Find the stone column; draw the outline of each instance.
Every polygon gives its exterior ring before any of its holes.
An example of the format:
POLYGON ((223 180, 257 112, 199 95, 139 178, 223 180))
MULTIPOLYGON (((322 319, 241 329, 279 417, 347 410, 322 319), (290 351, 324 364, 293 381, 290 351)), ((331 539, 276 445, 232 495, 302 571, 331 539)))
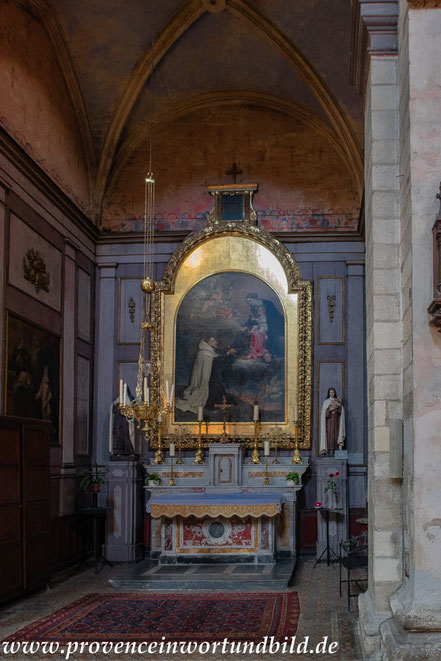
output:
POLYGON ((95 362, 95 397, 94 424, 96 444, 96 459, 99 464, 106 464, 109 458, 109 427, 110 405, 114 398, 116 390, 115 375, 115 331, 116 272, 117 263, 102 263, 97 265, 99 271, 97 301, 97 318, 95 362))
POLYGON ((59 515, 72 514, 75 510, 75 479, 76 473, 74 465, 75 421, 74 415, 75 407, 75 351, 76 339, 75 335, 76 321, 75 317, 76 303, 76 248, 69 240, 65 240, 64 269, 63 333, 63 407, 62 430, 62 466, 60 471, 59 504, 59 515))
POLYGON ((365 105, 365 207, 366 229, 366 303, 368 410, 368 448, 369 582, 367 592, 359 598, 360 628, 365 658, 371 658, 380 648, 380 624, 391 616, 389 597, 401 583, 401 485, 389 479, 389 420, 402 417, 402 327, 400 301, 401 292, 399 190, 400 175, 399 162, 399 132, 397 50, 397 28, 398 6, 395 1, 378 3, 365 0, 359 0, 361 24, 369 50, 359 68, 368 72, 365 105))
POLYGON ((440 432, 441 426, 441 337, 435 328, 429 326, 427 308, 432 296, 432 270, 433 266, 431 229, 436 217, 437 205, 435 198, 441 174, 441 85, 440 56, 441 12, 434 2, 400 1, 400 54, 401 184, 401 255, 403 323, 403 408, 404 430, 403 501, 403 569, 402 584, 389 601, 394 616, 381 626, 383 659, 441 659, 441 527, 440 510, 441 454, 440 432))

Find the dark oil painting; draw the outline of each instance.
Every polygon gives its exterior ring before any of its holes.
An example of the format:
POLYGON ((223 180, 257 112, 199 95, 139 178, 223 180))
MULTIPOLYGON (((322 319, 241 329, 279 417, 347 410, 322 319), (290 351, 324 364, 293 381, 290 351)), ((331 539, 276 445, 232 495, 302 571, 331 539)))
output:
POLYGON ((60 386, 60 339, 56 336, 25 321, 8 314, 7 343, 7 394, 6 411, 8 415, 46 420, 51 423, 50 437, 52 445, 59 442, 60 386))
POLYGON ((207 422, 222 422, 222 412, 216 405, 222 404, 224 396, 229 406, 226 410, 226 420, 233 422, 251 422, 253 418, 253 406, 258 403, 261 422, 282 422, 285 418, 285 319, 281 303, 276 293, 262 279, 249 274, 237 272, 222 272, 208 277, 193 286, 181 303, 176 320, 175 365, 175 421, 197 421, 198 407, 203 406, 203 419, 207 422))

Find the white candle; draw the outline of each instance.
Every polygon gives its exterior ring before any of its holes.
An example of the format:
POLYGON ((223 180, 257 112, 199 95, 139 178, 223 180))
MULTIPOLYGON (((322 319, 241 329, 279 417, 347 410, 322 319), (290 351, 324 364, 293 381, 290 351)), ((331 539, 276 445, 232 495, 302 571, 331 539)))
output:
POLYGON ((170 457, 174 457, 175 455, 175 445, 174 443, 170 443, 169 450, 170 457))
POLYGON ((203 408, 204 407, 200 406, 198 408, 198 421, 202 421, 203 419, 203 408))
POLYGON ((269 456, 270 452, 270 444, 269 440, 265 440, 264 443, 264 456, 269 456))
POLYGON ((149 387, 147 387, 146 394, 146 400, 148 407, 150 403, 149 398, 149 387))
POLYGON ((160 414, 158 414, 158 422, 161 423, 162 421, 162 415, 160 414))
POLYGON ((167 379, 166 382, 166 404, 169 405, 170 403, 169 383, 167 379))
POLYGON ((293 409, 293 418, 294 422, 297 422, 298 420, 298 408, 296 404, 293 409))
POLYGON ((126 406, 127 404, 127 385, 128 384, 124 383, 124 388, 123 401, 123 405, 126 406))
POLYGON ((148 377, 144 376, 144 401, 147 401, 147 393, 148 391, 147 378, 148 377))
POLYGON ((120 379, 119 386, 119 401, 121 405, 123 401, 123 381, 124 380, 120 379))
POLYGON ((170 398, 170 405, 173 406, 174 396, 175 385, 173 384, 172 383, 170 398))
POLYGON ((253 418, 254 421, 257 421, 259 418, 259 407, 258 405, 254 405, 253 418))

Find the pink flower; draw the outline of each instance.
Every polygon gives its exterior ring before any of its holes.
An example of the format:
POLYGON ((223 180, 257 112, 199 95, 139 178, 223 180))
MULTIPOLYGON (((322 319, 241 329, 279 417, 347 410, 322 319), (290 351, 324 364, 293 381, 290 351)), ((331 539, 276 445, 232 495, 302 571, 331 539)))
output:
POLYGON ((339 475, 339 471, 336 471, 335 476, 339 475))
POLYGON ((330 473, 328 474, 330 478, 334 477, 334 473, 330 473))
POLYGON ((314 505, 315 508, 320 508, 322 505, 323 504, 319 501, 317 501, 314 505))

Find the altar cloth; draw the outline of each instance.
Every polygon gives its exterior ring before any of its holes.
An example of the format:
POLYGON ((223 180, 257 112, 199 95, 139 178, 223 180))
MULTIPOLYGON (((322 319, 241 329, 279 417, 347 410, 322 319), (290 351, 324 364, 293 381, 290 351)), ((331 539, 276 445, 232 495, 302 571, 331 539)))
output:
POLYGON ((154 519, 163 516, 170 518, 177 516, 186 517, 192 516, 197 518, 214 517, 221 516, 227 518, 235 516, 242 518, 249 516, 256 518, 264 516, 273 517, 280 513, 283 500, 282 494, 267 494, 269 495, 251 493, 229 494, 178 494, 174 495, 164 495, 152 496, 148 502, 147 510, 154 519))

